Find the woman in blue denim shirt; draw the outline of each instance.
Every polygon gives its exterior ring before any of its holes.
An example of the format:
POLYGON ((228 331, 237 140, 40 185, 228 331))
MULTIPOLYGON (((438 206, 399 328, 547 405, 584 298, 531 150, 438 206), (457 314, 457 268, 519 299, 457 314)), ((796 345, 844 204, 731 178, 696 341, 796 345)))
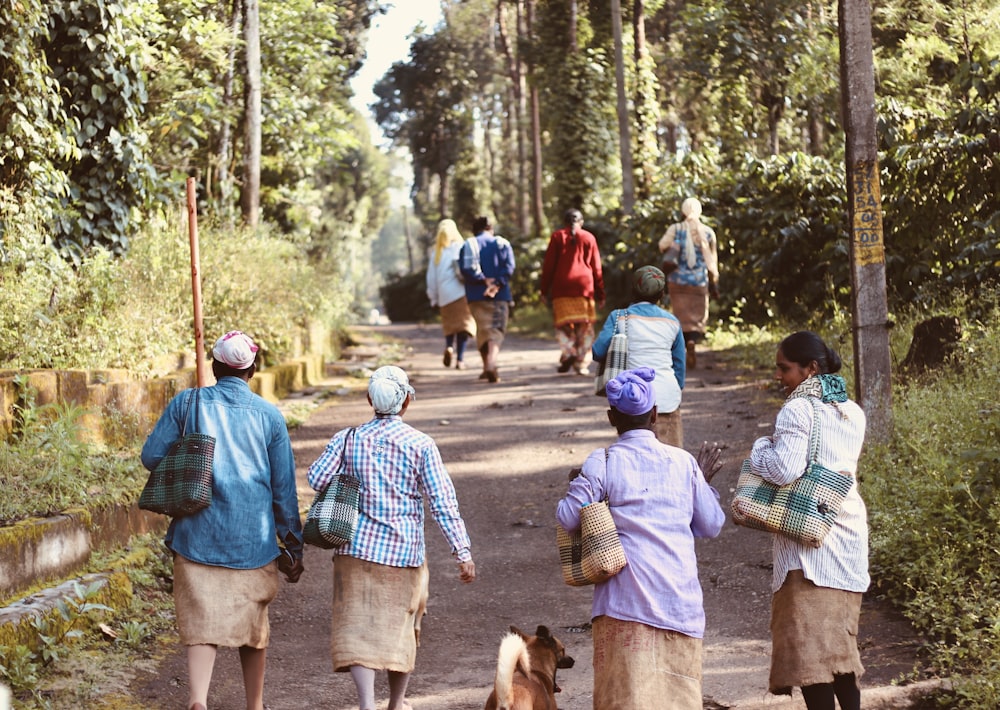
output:
POLYGON ((180 641, 187 647, 189 678, 188 709, 205 710, 218 646, 238 647, 244 680, 247 710, 262 710, 266 650, 269 640, 268 605, 277 594, 279 565, 290 583, 296 582, 303 571, 302 556, 303 545, 292 448, 284 418, 277 408, 251 391, 247 383, 254 373, 257 347, 244 332, 231 331, 218 340, 212 351, 216 385, 179 394, 171 401, 147 439, 141 453, 142 464, 151 471, 179 437, 190 397, 197 393, 197 430, 215 438, 211 505, 196 514, 171 520, 164 544, 174 553, 174 596, 180 641))

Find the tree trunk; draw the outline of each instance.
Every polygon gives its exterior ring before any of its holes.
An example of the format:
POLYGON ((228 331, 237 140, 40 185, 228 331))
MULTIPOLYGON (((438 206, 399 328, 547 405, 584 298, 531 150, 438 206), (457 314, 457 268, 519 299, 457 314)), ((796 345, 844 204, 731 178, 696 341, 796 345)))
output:
POLYGON ((636 192, 638 199, 648 199, 652 193, 658 154, 656 130, 659 114, 655 94, 655 73, 646 45, 644 6, 644 0, 635 0, 633 19, 634 61, 636 81, 633 101, 634 121, 636 132, 635 144, 638 163, 636 174, 638 181, 636 192))
MULTIPOLYGON (((232 208, 229 201, 232 190, 233 177, 230 168, 232 133, 232 126, 228 118, 223 118, 217 138, 216 155, 218 192, 215 196, 222 207, 225 214, 232 215, 232 208)), ((234 39, 228 51, 226 74, 223 81, 222 115, 226 116, 233 101, 233 87, 235 79, 237 56, 237 48, 242 26, 242 0, 233 0, 231 11, 231 31, 234 39)))
POLYGON ((244 32, 245 54, 244 99, 244 142, 243 183, 241 195, 241 210, 244 223, 251 228, 256 228, 259 220, 261 153, 261 125, 262 121, 260 30, 258 0, 244 0, 244 32))
POLYGON ((893 428, 891 356, 886 286, 886 275, 876 127, 874 72, 871 26, 871 8, 868 0, 838 0, 842 112, 844 117, 846 145, 845 158, 846 166, 852 276, 853 345, 855 354, 855 382, 856 398, 868 417, 869 438, 876 443, 885 443, 891 436, 893 428))
MULTIPOLYGON (((516 191, 518 228, 521 235, 528 235, 528 223, 527 206, 529 198, 528 191, 527 158, 525 140, 526 119, 525 79, 520 60, 513 50, 507 30, 502 0, 497 4, 497 22, 499 38, 507 66, 507 71, 513 95, 514 115, 512 122, 515 135, 517 158, 517 187, 516 191)), ((516 36, 520 36, 522 17, 522 0, 515 0, 516 22, 516 36)))
POLYGON ((633 159, 630 132, 630 119, 625 82, 625 75, 623 49, 621 7, 620 0, 611 0, 612 24, 614 39, 615 67, 617 96, 617 112, 619 128, 619 148, 622 172, 622 201, 621 205, 624 215, 631 215, 635 196, 634 188, 633 159))
MULTIPOLYGON (((540 238, 543 232, 544 218, 544 208, 542 187, 543 183, 542 154, 540 118, 540 101, 537 83, 533 78, 534 65, 529 61, 526 68, 529 81, 530 92, 529 101, 531 117, 532 157, 533 174, 531 183, 532 195, 531 206, 534 238, 540 238)), ((526 17, 525 30, 529 43, 534 40, 534 0, 526 0, 526 17)))

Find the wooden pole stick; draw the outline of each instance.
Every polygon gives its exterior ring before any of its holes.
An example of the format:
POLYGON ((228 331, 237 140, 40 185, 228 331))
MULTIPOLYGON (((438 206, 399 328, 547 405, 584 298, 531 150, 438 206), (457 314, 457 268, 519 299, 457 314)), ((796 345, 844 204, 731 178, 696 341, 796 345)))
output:
POLYGON ((187 204, 190 247, 195 341, 197 387, 204 387, 206 383, 205 368, 205 354, 202 321, 202 306, 200 272, 200 257, 197 224, 197 214, 196 179, 190 176, 187 180, 187 204))

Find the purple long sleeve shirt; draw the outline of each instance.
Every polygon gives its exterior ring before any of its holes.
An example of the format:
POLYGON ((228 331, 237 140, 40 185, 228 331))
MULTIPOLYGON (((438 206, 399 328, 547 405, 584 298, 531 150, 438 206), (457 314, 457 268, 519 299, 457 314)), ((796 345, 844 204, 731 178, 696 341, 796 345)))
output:
POLYGON ((650 429, 624 432, 610 448, 606 467, 604 449, 594 450, 584 462, 581 475, 571 482, 567 495, 557 505, 557 518, 560 525, 571 532, 579 529, 581 507, 607 497, 628 562, 623 570, 605 582, 595 585, 591 617, 605 615, 621 620, 637 622, 699 638, 704 636, 705 617, 694 546, 695 537, 716 537, 721 530, 725 519, 718 492, 707 483, 693 456, 681 449, 660 443, 650 429))

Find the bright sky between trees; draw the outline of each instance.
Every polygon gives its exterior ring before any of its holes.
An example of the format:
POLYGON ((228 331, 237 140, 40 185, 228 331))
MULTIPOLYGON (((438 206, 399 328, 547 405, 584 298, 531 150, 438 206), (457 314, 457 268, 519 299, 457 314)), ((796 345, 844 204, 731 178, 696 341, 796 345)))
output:
POLYGON ((354 94, 353 104, 369 121, 371 116, 369 108, 375 99, 372 89, 394 62, 408 60, 410 45, 409 36, 418 22, 432 30, 441 20, 441 0, 395 0, 386 14, 376 16, 370 29, 366 47, 367 55, 363 67, 351 83, 354 94))

